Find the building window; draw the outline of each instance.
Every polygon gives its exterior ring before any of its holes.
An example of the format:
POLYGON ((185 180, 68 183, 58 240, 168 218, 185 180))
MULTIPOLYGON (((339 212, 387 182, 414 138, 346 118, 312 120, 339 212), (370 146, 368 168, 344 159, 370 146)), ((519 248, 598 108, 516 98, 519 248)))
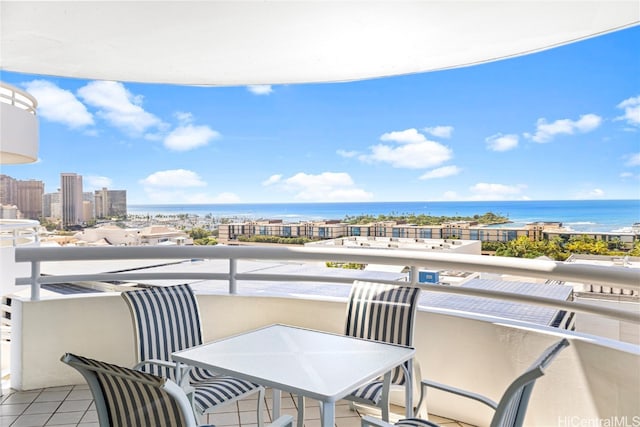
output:
POLYGON ((355 236, 359 236, 361 235, 361 231, 360 227, 352 227, 351 230, 351 235, 355 236))
POLYGON ((420 229, 418 233, 418 236, 421 238, 432 238, 432 230, 430 229, 420 229))

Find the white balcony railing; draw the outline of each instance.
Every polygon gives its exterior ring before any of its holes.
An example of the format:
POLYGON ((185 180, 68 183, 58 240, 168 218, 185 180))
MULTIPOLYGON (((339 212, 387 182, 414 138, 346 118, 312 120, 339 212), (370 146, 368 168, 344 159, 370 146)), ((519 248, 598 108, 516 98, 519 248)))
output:
MULTIPOLYGON (((130 316, 124 300, 115 292, 108 292, 40 298, 40 285, 48 283, 94 281, 178 280, 192 283, 196 280, 223 281, 222 294, 216 283, 214 291, 201 287, 197 292, 203 327, 203 340, 210 341, 274 323, 282 323, 339 333, 343 327, 346 294, 308 297, 304 291, 274 294, 246 291, 258 280, 266 283, 295 282, 296 289, 318 282, 351 282, 354 277, 337 270, 328 275, 276 274, 246 272, 245 263, 256 261, 339 261, 411 266, 414 273, 418 268, 479 271, 577 282, 604 283, 634 290, 640 287, 638 272, 624 267, 600 267, 544 261, 452 254, 417 253, 413 251, 331 248, 198 246, 192 247, 110 247, 16 248, 16 262, 31 267, 31 277, 19 278, 18 282, 31 286, 31 297, 12 296, 11 381, 13 389, 24 390, 81 383, 81 379, 59 362, 60 355, 70 351, 93 356, 125 366, 135 365, 135 346, 130 316), (208 258, 215 271, 193 272, 190 262, 171 263, 170 272, 134 272, 85 274, 99 270, 102 261, 123 260, 185 261, 208 258), (41 275, 39 269, 63 271, 66 262, 71 270, 81 270, 83 274, 41 275), (61 268, 48 268, 51 263, 62 264, 61 268)), ((541 350, 560 337, 567 337, 572 343, 536 387, 527 418, 527 425, 568 425, 577 422, 632 420, 639 412, 638 399, 640 379, 638 346, 614 337, 601 336, 520 321, 428 307, 419 307, 415 330, 416 365, 421 367, 421 376, 494 397, 501 395, 504 386, 531 362, 541 350)), ((617 331, 637 336, 638 310, 623 312, 575 303, 441 285, 424 285, 430 291, 463 293, 532 304, 560 306, 567 310, 601 314, 610 318, 597 317, 599 324, 613 325, 617 331)), ((468 402, 455 401, 436 392, 428 397, 428 411, 475 425, 486 425, 491 413, 468 402)), ((122 263, 121 270, 133 263, 122 263)), ((196 263, 201 268, 208 263, 196 263)))
MULTIPOLYGON (((640 271, 618 266, 609 267, 548 261, 460 254, 420 253, 413 251, 365 249, 290 247, 222 246, 193 246, 189 247, 164 247, 16 248, 16 262, 31 262, 31 277, 15 279, 17 285, 31 285, 31 300, 40 300, 40 286, 46 284, 94 281, 176 280, 228 280, 230 294, 236 294, 240 280, 350 283, 354 277, 320 275, 238 273, 237 260, 304 261, 336 261, 411 266, 410 280, 417 283, 417 268, 444 269, 509 274, 530 277, 612 286, 635 290, 640 290, 640 271), (119 260, 131 259, 229 259, 229 267, 227 273, 203 272, 128 272, 43 276, 40 272, 40 262, 119 260)), ((510 293, 460 287, 423 284, 426 290, 492 298, 529 304, 551 306, 564 310, 595 314, 640 325, 640 313, 584 303, 510 293)))

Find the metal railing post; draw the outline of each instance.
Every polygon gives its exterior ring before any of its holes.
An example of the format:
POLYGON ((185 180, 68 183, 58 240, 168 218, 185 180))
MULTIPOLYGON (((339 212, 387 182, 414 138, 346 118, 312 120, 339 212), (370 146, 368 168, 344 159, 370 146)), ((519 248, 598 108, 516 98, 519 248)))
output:
POLYGON ((32 261, 31 266, 31 301, 40 301, 40 285, 39 281, 40 273, 40 261, 32 261))
POLYGON ((418 268, 417 266, 411 266, 409 276, 410 282, 412 285, 416 285, 418 282, 419 273, 418 268))
POLYGON ((233 258, 229 258, 229 293, 232 294, 237 294, 237 282, 236 278, 237 270, 237 259, 233 258))

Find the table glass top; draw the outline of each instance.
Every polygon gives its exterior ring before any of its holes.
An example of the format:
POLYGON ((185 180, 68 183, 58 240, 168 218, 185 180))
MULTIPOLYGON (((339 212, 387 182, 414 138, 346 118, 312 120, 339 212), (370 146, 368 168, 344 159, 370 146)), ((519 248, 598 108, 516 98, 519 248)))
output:
POLYGON ((297 392, 319 400, 332 401, 340 399, 364 383, 381 375, 392 368, 414 356, 414 350, 410 348, 323 332, 283 325, 272 325, 266 327, 175 353, 174 360, 197 366, 209 368, 221 373, 249 379, 263 385, 291 392, 297 392))

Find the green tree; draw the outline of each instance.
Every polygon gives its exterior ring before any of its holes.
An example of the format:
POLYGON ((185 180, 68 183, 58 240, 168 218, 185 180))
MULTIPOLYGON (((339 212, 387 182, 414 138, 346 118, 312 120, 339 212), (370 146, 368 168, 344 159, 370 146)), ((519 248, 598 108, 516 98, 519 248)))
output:
POLYGON ((545 255, 544 249, 537 242, 531 241, 527 236, 521 236, 516 239, 508 242, 496 251, 496 255, 500 256, 504 256, 524 258, 536 258, 545 255))
POLYGON ((200 227, 196 227, 188 231, 188 235, 195 241, 196 240, 202 239, 210 237, 212 233, 209 231, 205 229, 200 227))
POLYGON ((565 245, 565 249, 572 253, 584 254, 603 255, 609 254, 609 251, 607 243, 601 240, 597 240, 586 235, 581 235, 579 236, 573 236, 565 245))

